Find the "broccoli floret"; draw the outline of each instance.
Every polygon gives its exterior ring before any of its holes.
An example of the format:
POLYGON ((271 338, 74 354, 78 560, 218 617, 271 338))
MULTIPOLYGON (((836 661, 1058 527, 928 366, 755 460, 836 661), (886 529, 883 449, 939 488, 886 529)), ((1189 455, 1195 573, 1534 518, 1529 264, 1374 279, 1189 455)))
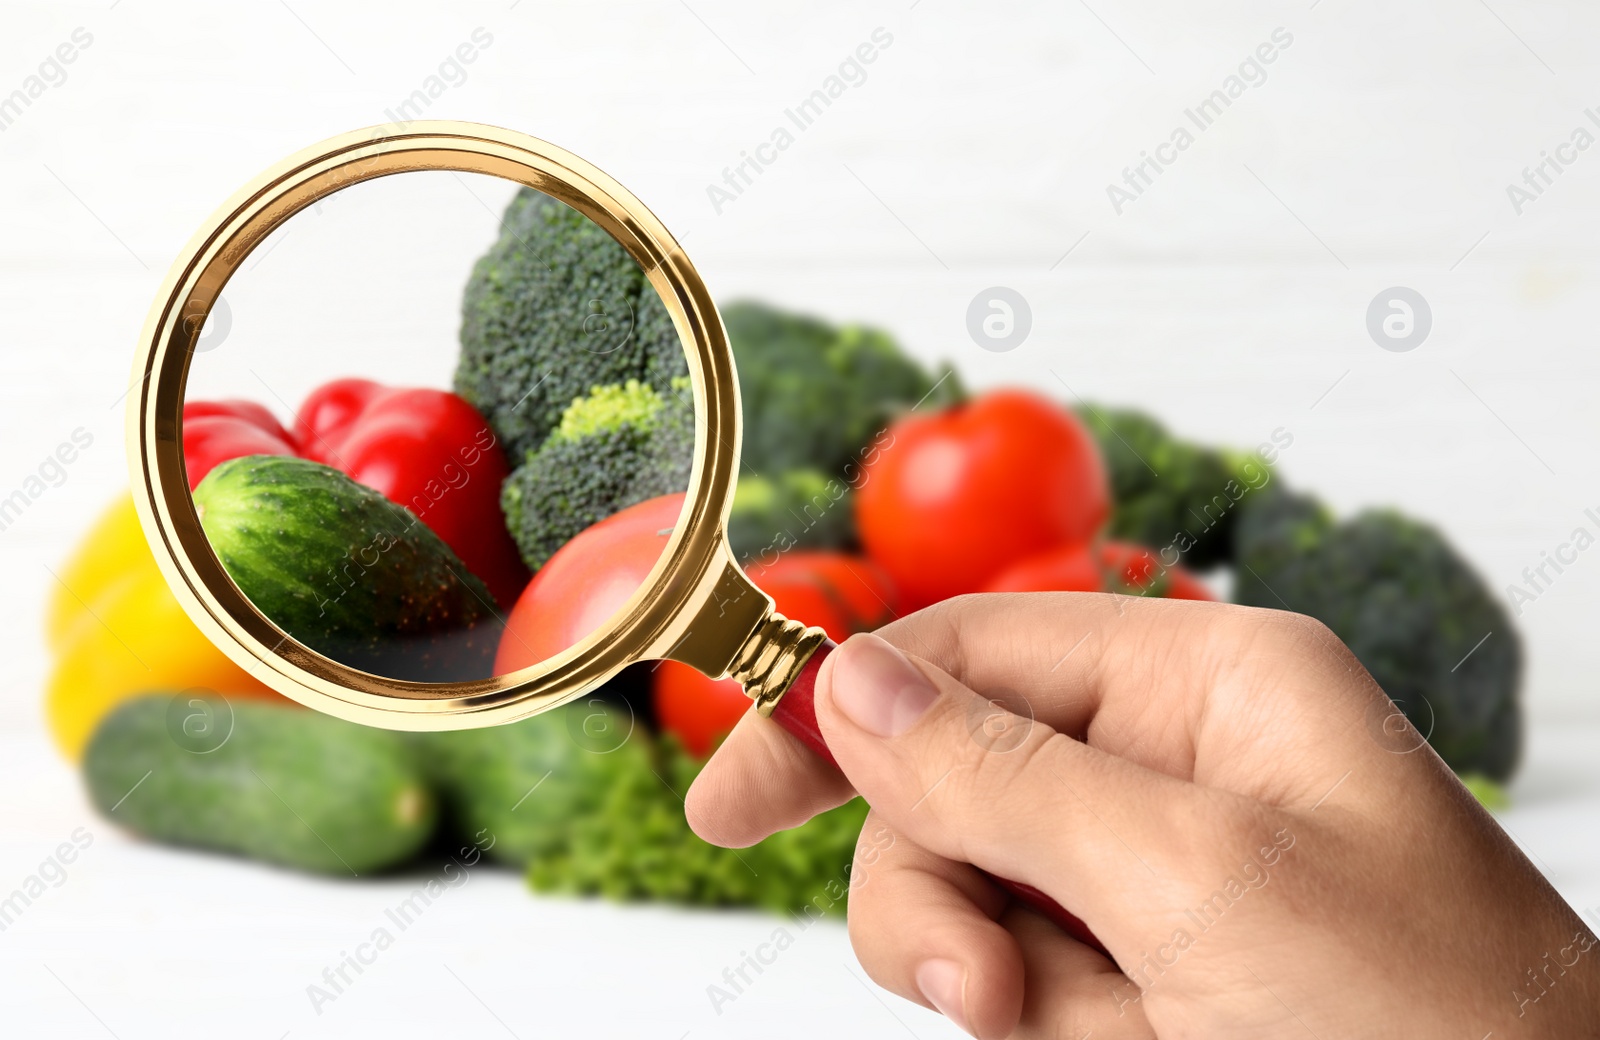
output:
POLYGON ((632 379, 621 385, 601 386, 571 403, 541 446, 510 474, 503 487, 501 501, 507 524, 525 562, 535 571, 575 534, 626 507, 656 496, 687 490, 692 469, 694 441, 693 397, 686 377, 672 380, 666 393, 632 379))
POLYGON ((1258 456, 1220 452, 1174 437, 1158 421, 1139 411, 1083 404, 1076 412, 1096 437, 1108 469, 1115 504, 1109 532, 1113 538, 1161 549, 1172 545, 1189 569, 1200 570, 1230 560, 1240 500, 1256 493, 1271 480, 1271 468, 1258 456))
POLYGON ((738 302, 721 309, 736 361, 744 416, 743 459, 752 472, 767 475, 806 467, 851 480, 847 467, 860 464, 859 454, 897 412, 924 402, 938 406, 960 398, 960 387, 952 373, 931 377, 883 332, 859 327, 837 329, 815 318, 781 311, 757 302, 738 302))
POLYGON ((771 478, 753 475, 742 477, 737 484, 728 525, 729 541, 741 564, 760 559, 764 555, 796 549, 847 549, 856 542, 852 514, 852 490, 845 481, 811 469, 786 471, 771 478))
POLYGON ((596 386, 624 384, 630 378, 658 386, 687 373, 686 361, 671 320, 641 268, 620 244, 582 214, 542 193, 524 187, 507 207, 498 240, 476 264, 465 289, 455 390, 484 414, 512 460, 538 448, 570 402, 596 386))
POLYGON ((1519 698, 1523 647, 1505 609, 1481 579, 1436 529, 1389 510, 1371 510, 1339 524, 1311 498, 1273 487, 1245 501, 1235 534, 1239 567, 1235 598, 1243 604, 1293 610, 1320 619, 1343 641, 1453 770, 1504 782, 1514 771, 1520 754, 1522 721, 1519 698))

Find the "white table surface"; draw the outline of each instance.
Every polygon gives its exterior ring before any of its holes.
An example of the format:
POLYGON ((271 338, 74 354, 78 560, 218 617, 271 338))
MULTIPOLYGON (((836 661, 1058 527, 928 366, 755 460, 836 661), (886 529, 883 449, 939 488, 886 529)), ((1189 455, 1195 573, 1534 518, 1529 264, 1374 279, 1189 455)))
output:
MULTIPOLYGON (((421 863, 415 876, 343 881, 304 876, 226 857, 163 848, 129 838, 87 807, 76 776, 36 737, 0 741, 0 788, 13 794, 0 807, 0 879, 21 880, 77 826, 86 826, 94 838, 59 887, 47 890, 0 938, 0 983, 7 1036, 213 1037, 430 1037, 508 1033, 523 1040, 581 1036, 597 1038, 874 1038, 910 1034, 921 1040, 963 1035, 941 1019, 870 984, 851 951, 842 921, 825 919, 803 931, 793 920, 757 912, 709 912, 536 897, 513 871, 482 865, 400 931, 384 914, 444 863, 421 863), (382 925, 396 938, 337 998, 316 1008, 307 989, 382 925), (707 989, 782 926, 795 940, 736 1000, 716 1004, 707 989)), ((1592 765, 1600 726, 1535 729, 1529 765, 1513 788, 1514 805, 1500 820, 1564 897, 1600 929, 1600 784, 1592 765)))
MULTIPOLYGON (((225 857, 162 848, 131 839, 92 813, 72 772, 38 739, 7 738, 0 746, 0 788, 13 793, 0 810, 0 878, 20 880, 79 824, 94 838, 58 888, 50 888, 0 938, 0 984, 8 1035, 151 1037, 418 1037, 506 1033, 524 1039, 584 1036, 598 1038, 873 1038, 910 1033, 921 1040, 963 1035, 941 1019, 871 985, 851 952, 842 921, 824 920, 803 931, 792 920, 756 912, 708 912, 535 897, 515 872, 483 865, 400 931, 383 914, 444 864, 421 864, 415 876, 344 881, 307 877, 225 857), (307 990, 378 927, 387 925, 396 941, 318 1013, 307 990), (716 1005, 707 989, 782 926, 795 940, 736 1000, 716 1005)), ((1600 727, 1539 728, 1531 737, 1531 763, 1513 789, 1514 807, 1500 817, 1508 830, 1568 901, 1600 926, 1600 782, 1591 765, 1600 727)))

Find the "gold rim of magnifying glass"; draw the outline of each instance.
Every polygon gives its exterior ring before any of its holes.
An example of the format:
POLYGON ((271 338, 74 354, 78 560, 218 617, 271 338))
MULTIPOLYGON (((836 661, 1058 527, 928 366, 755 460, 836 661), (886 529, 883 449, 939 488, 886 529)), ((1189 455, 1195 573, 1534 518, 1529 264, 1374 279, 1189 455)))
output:
MULTIPOLYGON (((399 729, 450 729, 504 722, 550 708, 589 691, 633 661, 672 656, 715 676, 733 669, 744 679, 756 645, 770 645, 771 603, 737 568, 723 536, 738 455, 741 413, 731 354, 718 312, 695 268, 660 221, 625 188, 583 159, 541 140, 502 128, 451 121, 423 121, 353 131, 317 144, 271 167, 216 211, 173 264, 147 320, 134 367, 127 411, 129 456, 135 504, 158 563, 185 611, 213 643, 265 684, 313 708, 357 722, 399 729), (531 187, 572 206, 607 231, 641 265, 671 316, 687 358, 697 413, 695 458, 684 510, 663 554, 637 591, 607 624, 561 654, 517 673, 460 683, 423 684, 390 679, 346 666, 298 644, 255 607, 226 574, 202 530, 188 487, 182 452, 182 411, 189 364, 207 316, 230 277, 261 242, 290 217, 340 189, 378 177, 428 170, 485 173, 531 187)), ((799 666, 787 651, 766 684, 774 687, 799 666)))

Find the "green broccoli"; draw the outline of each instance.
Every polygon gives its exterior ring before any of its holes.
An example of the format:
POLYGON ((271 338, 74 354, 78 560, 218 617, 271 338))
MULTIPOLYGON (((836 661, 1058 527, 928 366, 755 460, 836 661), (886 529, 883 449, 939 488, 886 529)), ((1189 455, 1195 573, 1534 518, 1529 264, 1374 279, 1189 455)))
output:
POLYGON ((1173 545, 1189 569, 1202 570, 1230 559, 1239 501, 1263 488, 1271 480, 1271 469, 1259 456, 1223 453, 1172 436, 1162 424, 1142 412, 1084 404, 1076 412, 1098 440, 1111 483, 1114 507, 1109 533, 1114 538, 1160 549, 1173 545))
POLYGON ((743 459, 751 471, 764 475, 808 467, 851 481, 861 453, 896 413, 924 402, 943 404, 961 398, 960 386, 951 372, 932 378, 883 332, 854 326, 837 329, 819 320, 748 301, 724 306, 722 314, 736 360, 744 418, 743 459))
POLYGON ((742 477, 737 484, 728 525, 729 540, 737 559, 743 563, 766 554, 797 548, 816 549, 848 549, 855 544, 852 510, 853 491, 842 478, 831 478, 817 470, 801 469, 780 473, 771 478, 753 475, 742 477))
POLYGON ((631 378, 658 386, 687 373, 686 361, 670 317, 638 264, 613 238, 579 212, 538 191, 523 188, 507 208, 498 240, 476 263, 465 290, 455 390, 485 416, 511 459, 519 459, 540 445, 570 402, 596 386, 622 384, 631 378))
POLYGON ((1389 510, 1371 510, 1339 524, 1313 499, 1275 487, 1245 500, 1235 533, 1238 573, 1235 600, 1246 605, 1288 609, 1320 619, 1343 641, 1453 770, 1503 782, 1514 772, 1520 753, 1522 721, 1519 698, 1523 647, 1507 613, 1493 593, 1436 529, 1389 510))
POLYGON ((538 450, 529 453, 503 484, 501 502, 508 527, 526 564, 535 571, 572 536, 626 507, 660 495, 687 490, 692 469, 694 442, 693 402, 687 378, 673 379, 667 394, 632 379, 621 385, 601 386, 572 402, 538 450))

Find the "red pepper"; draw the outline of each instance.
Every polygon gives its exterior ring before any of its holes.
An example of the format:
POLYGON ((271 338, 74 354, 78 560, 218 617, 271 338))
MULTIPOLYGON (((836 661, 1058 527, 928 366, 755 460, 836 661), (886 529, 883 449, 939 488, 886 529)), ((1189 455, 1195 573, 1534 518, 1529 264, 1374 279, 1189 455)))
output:
POLYGON ((254 402, 237 400, 187 402, 184 409, 183 440, 186 471, 191 491, 218 464, 229 459, 254 454, 297 455, 289 435, 266 408, 254 402))
POLYGON ((293 443, 293 439, 268 408, 256 402, 240 399, 227 399, 219 401, 188 401, 184 409, 185 423, 192 419, 211 416, 226 416, 240 419, 267 432, 288 444, 293 443))
MULTIPOLYGON (((316 448, 327 453, 326 463, 411 510, 457 554, 469 570, 484 580, 501 608, 510 608, 530 578, 506 527, 500 505, 501 487, 510 469, 491 427, 473 407, 455 394, 431 389, 378 389, 367 393, 365 406, 322 426, 316 448)), ((320 390, 307 399, 295 429, 317 430, 318 417, 331 418, 334 410, 320 390)), ((312 444, 302 442, 301 453, 311 458, 312 444)))
POLYGON ((190 402, 185 409, 184 441, 191 488, 220 461, 249 454, 295 454, 333 467, 409 509, 431 528, 489 588, 500 608, 510 608, 530 578, 507 530, 500 507, 500 488, 510 468, 490 426, 472 406, 454 394, 439 390, 390 388, 367 380, 342 378, 314 390, 301 405, 290 436, 265 408, 250 402, 190 402))
POLYGON ((378 397, 390 392, 388 388, 368 379, 347 378, 326 383, 311 392, 303 402, 295 418, 293 440, 301 457, 329 465, 337 465, 334 461, 338 448, 367 407, 378 397))

